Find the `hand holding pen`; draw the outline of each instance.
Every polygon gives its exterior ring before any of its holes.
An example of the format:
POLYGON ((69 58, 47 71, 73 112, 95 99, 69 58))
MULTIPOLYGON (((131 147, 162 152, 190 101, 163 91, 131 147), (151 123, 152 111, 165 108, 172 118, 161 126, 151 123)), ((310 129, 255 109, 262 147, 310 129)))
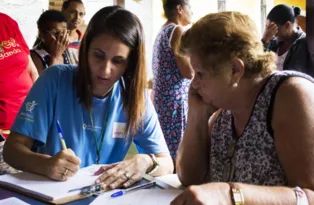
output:
MULTIPOLYGON (((56 124, 57 126, 58 136, 55 136, 60 138, 60 147, 61 151, 57 153, 57 154, 53 156, 48 158, 48 165, 46 166, 45 175, 50 178, 54 180, 61 181, 65 181, 70 177, 74 176, 79 169, 81 161, 75 154, 72 150, 67 148, 66 145, 64 135, 60 124, 57 120, 56 124)), ((58 146, 57 143, 56 146, 58 146)))

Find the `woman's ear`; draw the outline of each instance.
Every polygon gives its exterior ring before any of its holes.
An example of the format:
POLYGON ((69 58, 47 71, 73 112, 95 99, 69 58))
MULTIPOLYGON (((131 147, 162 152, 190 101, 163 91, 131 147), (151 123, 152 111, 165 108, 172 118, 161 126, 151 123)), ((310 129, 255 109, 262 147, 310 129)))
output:
POLYGON ((245 71, 245 67, 243 62, 242 60, 238 58, 234 58, 232 61, 232 76, 231 83, 234 84, 238 84, 240 80, 244 75, 245 71))
POLYGON ((183 7, 180 5, 179 4, 176 8, 177 12, 182 15, 183 13, 183 7))
POLYGON ((293 29, 293 23, 292 23, 289 21, 288 21, 283 25, 285 30, 288 31, 294 30, 293 29))

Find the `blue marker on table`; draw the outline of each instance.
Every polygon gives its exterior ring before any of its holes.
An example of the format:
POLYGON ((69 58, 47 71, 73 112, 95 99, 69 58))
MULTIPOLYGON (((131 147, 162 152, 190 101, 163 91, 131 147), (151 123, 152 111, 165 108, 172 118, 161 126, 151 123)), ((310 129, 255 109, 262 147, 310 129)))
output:
POLYGON ((143 184, 129 188, 124 190, 118 191, 112 194, 111 197, 112 198, 118 197, 124 195, 124 194, 134 190, 142 189, 151 187, 155 185, 156 183, 155 181, 151 181, 151 182, 143 184))
POLYGON ((58 133, 59 135, 63 150, 67 150, 67 149, 64 139, 64 135, 60 124, 58 120, 56 121, 58 133))

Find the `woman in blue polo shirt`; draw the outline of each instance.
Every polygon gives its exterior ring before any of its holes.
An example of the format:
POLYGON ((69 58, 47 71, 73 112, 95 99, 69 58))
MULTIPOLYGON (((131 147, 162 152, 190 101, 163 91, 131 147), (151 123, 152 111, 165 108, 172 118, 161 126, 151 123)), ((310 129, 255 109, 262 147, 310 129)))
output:
POLYGON ((99 172, 103 174, 99 177, 98 182, 104 182, 104 187, 114 188, 121 185, 128 186, 138 180, 146 173, 150 173, 156 176, 171 173, 174 168, 153 106, 148 96, 145 95, 146 77, 144 40, 142 27, 137 17, 128 11, 116 6, 103 8, 94 15, 88 26, 80 48, 79 65, 56 65, 46 70, 32 88, 19 113, 11 130, 11 134, 4 148, 4 160, 15 168, 44 175, 55 180, 65 180, 75 174, 80 167, 85 167, 95 163, 106 164, 99 172), (136 155, 130 159, 123 161, 132 141, 134 142, 140 154, 136 155), (62 150, 56 124, 58 120, 64 132, 64 137, 68 150, 62 150))

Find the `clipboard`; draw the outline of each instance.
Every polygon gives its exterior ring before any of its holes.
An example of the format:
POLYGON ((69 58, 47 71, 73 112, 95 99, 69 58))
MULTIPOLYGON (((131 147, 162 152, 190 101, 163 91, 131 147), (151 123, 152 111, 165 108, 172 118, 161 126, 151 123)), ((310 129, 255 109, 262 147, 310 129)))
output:
MULTIPOLYGON (((4 188, 11 191, 16 192, 23 195, 43 202, 51 204, 64 204, 79 200, 86 198, 100 195, 105 192, 110 190, 99 191, 98 189, 91 190, 90 194, 78 194, 71 196, 62 198, 55 200, 48 200, 45 198, 32 193, 27 192, 14 187, 11 187, 0 183, 0 187, 4 188)), ((145 183, 153 181, 155 181, 155 185, 149 188, 152 189, 175 189, 175 188, 157 179, 152 176, 146 174, 141 180, 132 185, 132 186, 136 186, 140 184, 141 183, 145 183)), ((90 187, 94 186, 95 185, 91 185, 90 187)))

